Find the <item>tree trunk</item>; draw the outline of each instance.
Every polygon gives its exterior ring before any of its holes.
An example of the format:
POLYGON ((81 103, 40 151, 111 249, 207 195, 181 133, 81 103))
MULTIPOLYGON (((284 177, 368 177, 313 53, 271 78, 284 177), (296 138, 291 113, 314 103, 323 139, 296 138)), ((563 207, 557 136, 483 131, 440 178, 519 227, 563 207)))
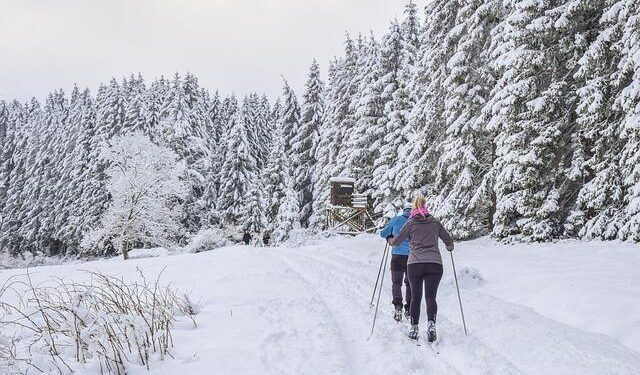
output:
POLYGON ((124 260, 125 260, 129 259, 129 255, 128 253, 129 249, 129 245, 128 241, 124 241, 123 244, 122 248, 122 252, 124 260))

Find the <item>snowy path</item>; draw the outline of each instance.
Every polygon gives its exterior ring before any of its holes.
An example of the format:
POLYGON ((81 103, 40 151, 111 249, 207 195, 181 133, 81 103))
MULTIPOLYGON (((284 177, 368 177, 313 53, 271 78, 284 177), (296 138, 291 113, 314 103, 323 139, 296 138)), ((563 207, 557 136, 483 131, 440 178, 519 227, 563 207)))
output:
MULTIPOLYGON (((579 374, 584 375, 636 375, 640 373, 640 354, 608 336, 577 329, 542 315, 529 307, 496 297, 492 289, 470 279, 463 279, 463 295, 470 336, 464 336, 460 322, 458 306, 448 262, 445 257, 445 275, 439 295, 440 356, 426 346, 417 347, 406 340, 407 323, 397 324, 391 318, 389 273, 385 281, 376 331, 372 338, 368 340, 373 314, 369 302, 378 267, 381 241, 373 236, 322 240, 318 244, 294 248, 267 249, 238 246, 205 253, 122 261, 114 259, 83 264, 83 269, 98 270, 122 277, 134 277, 137 267, 152 275, 167 267, 163 278, 179 288, 189 290, 201 303, 197 329, 184 324, 176 327, 174 359, 152 365, 152 373, 162 375, 189 374, 256 374, 295 375, 327 374, 368 375, 372 374, 499 375, 579 374)), ((54 274, 77 280, 87 276, 75 266, 39 267, 30 271, 36 282, 44 281, 54 274)), ((25 271, 0 271, 0 280, 25 271)), ((149 374, 143 368, 131 368, 131 375, 149 374)), ((472 259, 461 249, 461 265, 472 259)))
MULTIPOLYGON (((375 267, 338 256, 292 250, 282 250, 275 255, 286 260, 290 267, 305 270, 306 279, 316 283, 320 298, 333 300, 335 305, 349 308, 340 308, 337 314, 341 319, 343 332, 349 332, 349 344, 355 347, 369 346, 368 350, 359 350, 360 355, 352 358, 357 374, 364 374, 382 368, 389 368, 389 374, 423 373, 425 369, 434 374, 537 374, 541 372, 547 374, 637 374, 640 367, 640 355, 628 349, 606 336, 581 331, 556 322, 540 315, 528 308, 497 299, 484 293, 464 289, 468 323, 473 330, 470 336, 465 337, 461 326, 457 323, 459 319, 453 284, 445 279, 440 296, 440 313, 439 326, 443 339, 440 345, 441 354, 437 357, 427 348, 410 347, 404 338, 406 327, 389 320, 390 308, 382 304, 376 333, 370 341, 366 341, 370 327, 372 312, 367 308, 372 284, 371 275, 375 276, 375 267)), ((388 279, 384 291, 389 294, 388 279)))

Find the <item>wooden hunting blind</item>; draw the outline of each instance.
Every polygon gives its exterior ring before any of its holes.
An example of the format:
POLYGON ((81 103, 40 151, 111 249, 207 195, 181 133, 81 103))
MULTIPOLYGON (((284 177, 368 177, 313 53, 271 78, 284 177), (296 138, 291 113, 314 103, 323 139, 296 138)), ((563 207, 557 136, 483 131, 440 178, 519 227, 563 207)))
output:
POLYGON ((331 205, 338 206, 351 207, 352 203, 352 197, 354 192, 355 180, 351 178, 339 178, 335 177, 330 179, 331 187, 331 205))
POLYGON ((349 234, 354 234, 375 231, 376 227, 368 206, 368 198, 364 195, 355 192, 355 179, 346 177, 332 177, 330 180, 331 191, 330 198, 330 203, 327 209, 327 229, 340 233, 349 234))

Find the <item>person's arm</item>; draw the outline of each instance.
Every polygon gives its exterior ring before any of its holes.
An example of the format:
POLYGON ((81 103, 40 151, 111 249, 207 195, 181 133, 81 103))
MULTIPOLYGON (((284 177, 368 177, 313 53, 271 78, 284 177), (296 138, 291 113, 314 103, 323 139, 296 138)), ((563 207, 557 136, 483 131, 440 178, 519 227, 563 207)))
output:
POLYGON ((440 222, 439 225, 439 236, 445 244, 447 250, 449 251, 453 251, 454 249, 454 244, 453 240, 448 232, 440 222))
POLYGON ((387 239, 390 235, 393 236, 393 223, 395 219, 396 218, 392 219, 391 219, 388 224, 384 227, 380 233, 380 236, 383 238, 387 239))
POLYGON ((404 225, 400 231, 397 235, 397 236, 393 237, 391 243, 392 246, 400 246, 409 235, 412 223, 411 219, 404 224, 404 225))

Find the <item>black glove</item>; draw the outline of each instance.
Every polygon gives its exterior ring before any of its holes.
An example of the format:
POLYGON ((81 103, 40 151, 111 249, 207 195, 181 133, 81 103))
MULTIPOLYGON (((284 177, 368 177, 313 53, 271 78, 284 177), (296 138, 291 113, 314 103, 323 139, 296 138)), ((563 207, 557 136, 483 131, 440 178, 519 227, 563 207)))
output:
POLYGON ((394 236, 390 234, 386 238, 386 242, 387 240, 388 245, 393 246, 392 244, 394 236))

